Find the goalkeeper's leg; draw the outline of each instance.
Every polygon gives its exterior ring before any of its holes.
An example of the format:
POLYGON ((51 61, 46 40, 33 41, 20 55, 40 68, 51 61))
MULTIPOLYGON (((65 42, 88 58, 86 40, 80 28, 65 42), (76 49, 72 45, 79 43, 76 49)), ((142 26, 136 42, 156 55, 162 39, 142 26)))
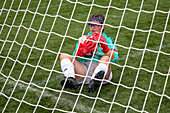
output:
POLYGON ((75 73, 79 75, 83 75, 85 74, 85 70, 83 64, 82 64, 71 56, 72 55, 65 54, 61 54, 60 57, 61 68, 64 74, 64 76, 65 76, 63 80, 61 80, 61 85, 65 87, 63 88, 67 88, 75 90, 78 88, 78 84, 76 80, 81 78, 81 76, 75 76, 75 73))
POLYGON ((96 67, 92 76, 92 78, 88 85, 87 90, 89 93, 93 93, 100 85, 103 79, 105 79, 103 82, 103 84, 105 84, 108 82, 104 81, 109 79, 110 81, 112 77, 109 76, 111 76, 110 71, 111 73, 111 65, 109 63, 109 57, 105 56, 103 57, 102 57, 99 63, 96 67))

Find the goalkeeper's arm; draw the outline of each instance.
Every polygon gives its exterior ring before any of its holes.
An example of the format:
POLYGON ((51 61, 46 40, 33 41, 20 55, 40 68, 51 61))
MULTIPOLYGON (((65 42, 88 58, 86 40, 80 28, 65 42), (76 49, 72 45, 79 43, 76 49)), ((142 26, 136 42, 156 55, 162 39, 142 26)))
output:
POLYGON ((106 54, 106 56, 110 56, 108 57, 112 59, 110 60, 114 60, 115 58, 115 51, 117 54, 117 50, 115 49, 110 49, 106 54))
POLYGON ((111 59, 113 62, 113 59, 115 63, 116 62, 119 56, 118 57, 118 52, 116 46, 114 46, 110 48, 109 48, 106 40, 104 36, 98 32, 95 32, 93 35, 94 39, 99 41, 100 45, 100 46, 102 49, 103 53, 105 53, 107 57, 108 55, 110 59, 111 57, 110 61, 111 59))
POLYGON ((75 53, 76 56, 84 56, 89 53, 94 51, 96 46, 96 43, 93 43, 92 39, 93 41, 93 39, 89 37, 88 37, 83 44, 81 43, 79 43, 79 47, 78 45, 76 52, 75 53))

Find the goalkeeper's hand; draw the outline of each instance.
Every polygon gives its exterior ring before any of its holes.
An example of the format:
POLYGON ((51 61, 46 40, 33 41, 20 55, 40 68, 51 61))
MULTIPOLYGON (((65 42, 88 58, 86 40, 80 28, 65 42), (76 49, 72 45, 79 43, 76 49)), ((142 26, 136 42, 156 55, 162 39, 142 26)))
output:
POLYGON ((93 41, 93 38, 87 37, 87 38, 82 45, 82 43, 80 43, 77 51, 76 56, 84 56, 89 53, 94 51, 96 46, 96 43, 93 43, 92 39, 93 41))
POLYGON ((101 41, 98 43, 100 43, 102 50, 105 54, 110 50, 108 46, 107 47, 107 42, 104 36, 97 31, 97 33, 96 31, 93 35, 94 40, 96 40, 101 41))

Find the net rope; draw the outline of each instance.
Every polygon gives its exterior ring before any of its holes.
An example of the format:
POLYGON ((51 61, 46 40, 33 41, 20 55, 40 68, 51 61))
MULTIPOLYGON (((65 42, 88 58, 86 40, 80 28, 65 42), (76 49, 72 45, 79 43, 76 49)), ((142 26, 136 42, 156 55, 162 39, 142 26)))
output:
MULTIPOLYGON (((45 14, 38 13, 38 9, 40 8, 41 0, 39 0, 38 6, 35 8, 35 12, 29 10, 29 5, 30 7, 31 0, 28 3, 26 9, 19 9, 24 0, 21 0, 17 10, 11 8, 16 0, 12 0, 9 9, 4 8, 8 0, 5 0, 0 11, 0 17, 4 13, 3 11, 7 12, 6 16, 2 24, 0 24, 1 28, 0 33, 1 35, 5 26, 10 28, 7 35, 4 40, 0 38, 0 42, 3 42, 0 52, 0 58, 4 59, 3 63, 0 70, 0 74, 5 78, 4 83, 0 92, 0 94, 8 99, 2 112, 5 112, 6 108, 8 105, 10 100, 12 99, 20 103, 19 104, 16 112, 18 112, 23 102, 24 103, 35 107, 33 112, 36 112, 38 106, 39 107, 49 110, 53 112, 57 111, 66 112, 70 112, 68 111, 56 108, 61 98, 62 93, 65 93, 77 96, 77 97, 71 112, 72 112, 74 112, 79 100, 80 96, 87 97, 85 98, 93 99, 94 101, 93 105, 90 111, 93 112, 97 100, 100 100, 111 105, 108 112, 112 112, 111 111, 113 104, 115 104, 125 108, 125 112, 127 112, 129 108, 137 112, 144 112, 146 113, 145 108, 149 93, 152 93, 160 97, 159 105, 156 112, 159 112, 161 105, 163 97, 170 99, 170 96, 165 94, 165 89, 167 85, 168 78, 170 74, 170 66, 168 72, 169 73, 163 73, 156 70, 157 65, 160 54, 170 56, 170 53, 164 52, 160 50, 168 45, 163 45, 163 41, 164 39, 165 33, 170 33, 170 31, 166 30, 169 19, 170 9, 168 12, 159 10, 157 10, 157 5, 158 7, 159 0, 157 0, 156 5, 154 11, 150 11, 142 10, 144 0, 142 0, 139 12, 133 9, 127 8, 128 0, 126 2, 125 8, 120 8, 113 6, 111 6, 112 0, 110 1, 108 6, 102 6, 94 3, 95 0, 92 0, 92 4, 86 4, 77 0, 74 2, 69 0, 65 0, 70 4, 74 4, 74 5, 70 19, 63 16, 59 15, 60 7, 64 5, 63 0, 60 1, 56 15, 51 15, 47 13, 51 4, 51 0, 49 0, 48 4, 46 8, 45 14), (89 18, 91 14, 92 8, 94 6, 107 9, 105 20, 106 20, 110 7, 117 10, 124 11, 123 12, 119 26, 115 26, 104 23, 107 26, 114 28, 118 28, 118 31, 116 35, 115 41, 115 45, 123 48, 128 50, 127 55, 121 60, 125 60, 125 64, 121 65, 114 63, 110 63, 116 66, 123 68, 121 74, 118 84, 110 81, 107 82, 116 86, 117 86, 115 93, 111 102, 99 97, 100 92, 103 85, 100 85, 98 92, 96 97, 89 96, 82 93, 84 82, 81 87, 79 93, 75 93, 64 90, 63 86, 61 90, 52 89, 54 88, 47 87, 52 73, 54 72, 62 74, 63 73, 54 69, 56 63, 59 59, 65 38, 69 38, 74 40, 78 40, 77 38, 73 37, 67 35, 70 25, 71 21, 85 24, 84 28, 82 32, 82 36, 85 32, 86 27, 89 18), (57 97, 51 94, 56 99, 56 103, 53 108, 45 107, 39 104, 44 94, 46 89, 59 93, 59 96, 57 97), (124 73, 125 67, 128 67, 137 70, 137 73, 133 87, 131 87, 121 84, 122 77, 124 73), (146 96, 144 101, 142 110, 139 110, 131 106, 130 106, 132 98, 135 88, 146 93, 146 96), (146 90, 136 86, 136 84, 140 70, 144 70, 148 72, 152 73, 151 79, 148 90, 146 90), (133 31, 132 39, 129 47, 124 46, 116 43, 119 35, 120 28, 124 28, 128 30, 133 31), (164 87, 162 94, 160 94, 151 90, 152 81, 155 73, 166 77, 164 87), (149 13, 153 13, 153 18, 149 30, 138 29, 137 27, 141 12, 149 13), (132 47, 133 41, 136 31, 144 32, 148 32, 147 40, 144 49, 140 49, 138 48, 132 47), (77 3, 86 6, 90 6, 90 8, 86 21, 82 21, 74 19, 73 18, 77 3), (164 28, 162 32, 152 29, 153 24, 156 11, 163 14, 167 14, 166 22, 164 28), (48 69, 39 65, 43 55, 44 51, 47 51, 56 55, 56 57, 52 69, 48 69), (142 67, 142 65, 145 53, 149 51, 150 52, 157 53, 157 55, 153 71, 142 67), (130 97, 126 106, 115 101, 117 94, 118 90, 120 86, 131 90, 130 97), (42 90, 43 91, 36 90, 37 92, 41 92, 40 96, 36 104, 32 104, 24 100, 25 97, 31 85, 32 85, 42 90), (134 29, 122 25, 124 17, 126 11, 131 11, 139 14, 137 18, 136 24, 134 29), (139 51, 144 51, 137 54, 143 54, 140 62, 140 66, 137 68, 127 65, 128 57, 130 57, 130 51, 131 49, 139 51), (38 85, 32 82, 36 72, 38 68, 42 69, 46 71, 50 72, 46 81, 44 87, 38 85), (160 46, 158 47, 158 51, 152 49, 148 49, 147 46, 151 31, 162 35, 160 46), (52 34, 58 36, 63 37, 59 51, 57 52, 51 50, 46 48, 49 39, 52 34), (65 34, 63 35, 52 31, 56 21, 58 17, 69 21, 67 27, 65 34), (27 65, 31 67, 35 68, 34 72, 29 82, 27 82, 20 80, 25 68, 27 65), (33 64, 28 63, 31 53, 34 49, 42 51, 40 57, 36 66, 32 65, 33 64), (35 46, 39 33, 44 33, 48 35, 47 39, 43 49, 35 46), (43 24, 46 16, 54 18, 53 23, 49 32, 41 30, 43 24), (18 98, 13 97, 13 93, 15 92, 17 85, 23 86, 27 88, 21 100, 17 99, 18 98), (29 53, 25 63, 19 60, 19 57, 24 46, 25 46, 31 49, 29 53), (11 75, 17 62, 18 63, 24 66, 23 67, 19 75, 18 79, 13 78, 11 75), (34 41, 32 47, 25 43, 30 31, 31 30, 37 33, 34 41), (5 87, 10 80, 11 79, 15 82, 10 83, 15 85, 9 97, 3 92, 5 87), (5 66, 7 59, 9 59, 14 62, 10 71, 8 75, 3 74, 2 71, 5 66), (27 29, 27 32, 23 43, 19 43, 16 39, 18 35, 21 28, 27 29), (33 23, 36 15, 39 15, 43 17, 40 26, 38 30, 32 28, 33 23), (21 47, 15 60, 9 56, 15 43, 21 47), (23 23, 27 12, 33 14, 33 18, 29 26, 29 27, 24 26, 23 23), (20 25, 18 26, 14 24, 19 12, 24 12, 20 25), (13 41, 9 40, 8 37, 10 35, 12 28, 18 28, 13 41), (6 56, 1 55, 2 52, 5 48, 5 43, 12 43, 6 56), (6 23, 9 16, 10 12, 16 12, 11 25, 6 23)), ((36 89, 31 89, 34 90, 36 89)))

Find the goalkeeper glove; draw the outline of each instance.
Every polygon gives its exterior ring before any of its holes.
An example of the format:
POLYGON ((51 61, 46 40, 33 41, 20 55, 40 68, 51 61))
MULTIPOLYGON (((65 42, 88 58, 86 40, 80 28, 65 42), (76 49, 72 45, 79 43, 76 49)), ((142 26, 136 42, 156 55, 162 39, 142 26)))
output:
POLYGON ((97 31, 97 33, 96 31, 93 35, 94 40, 96 40, 101 41, 98 43, 100 43, 102 50, 105 54, 110 50, 108 46, 107 47, 107 42, 104 36, 97 31), (99 38, 100 38, 100 39, 99 40, 99 38))
POLYGON ((76 56, 84 56, 89 53, 94 51, 96 46, 96 43, 94 43, 91 41, 89 40, 93 40, 93 38, 87 37, 88 38, 84 41, 83 45, 81 42, 79 45, 76 56), (87 39, 88 39, 88 40, 87 41, 87 39))

